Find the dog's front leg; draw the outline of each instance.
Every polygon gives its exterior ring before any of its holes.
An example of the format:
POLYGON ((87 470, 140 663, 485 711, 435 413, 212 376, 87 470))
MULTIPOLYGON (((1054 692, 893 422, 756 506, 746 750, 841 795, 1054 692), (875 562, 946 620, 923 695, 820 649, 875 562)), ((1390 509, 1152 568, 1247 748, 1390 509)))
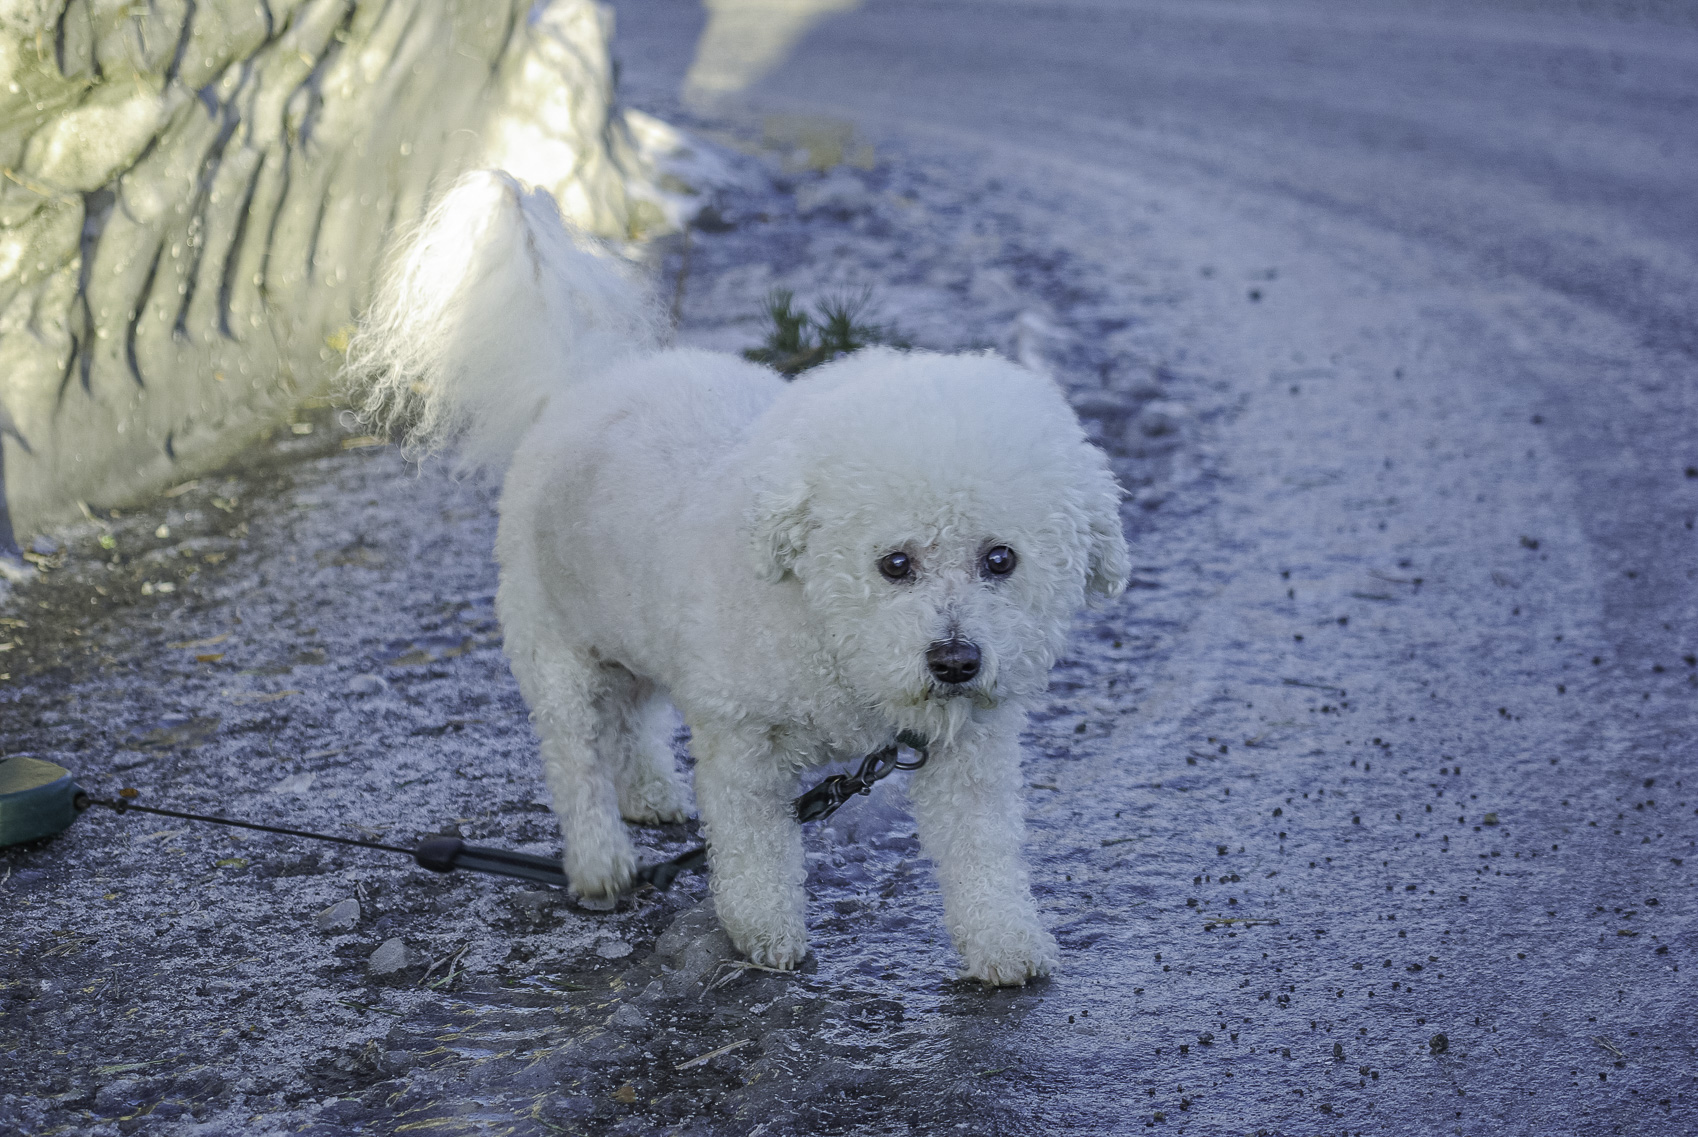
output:
POLYGON ((1024 714, 1001 710, 988 722, 970 722, 952 744, 934 745, 924 766, 911 777, 910 797, 922 844, 935 863, 943 895, 947 928, 966 965, 962 975, 995 985, 1016 985, 1046 973, 1059 961, 1055 940, 1040 924, 1020 851, 1024 834, 1018 737, 1024 714))
POLYGON ((709 847, 711 885, 718 917, 733 942, 751 961, 764 966, 791 969, 806 956, 804 865, 800 826, 792 810, 796 768, 764 737, 733 730, 722 731, 692 723, 692 747, 696 752, 696 793, 709 847))

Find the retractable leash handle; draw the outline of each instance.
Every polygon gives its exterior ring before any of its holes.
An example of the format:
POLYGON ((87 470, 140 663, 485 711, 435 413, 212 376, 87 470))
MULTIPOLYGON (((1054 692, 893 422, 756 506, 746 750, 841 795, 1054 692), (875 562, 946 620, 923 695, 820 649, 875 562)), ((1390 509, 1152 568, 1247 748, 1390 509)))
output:
POLYGON ((63 767, 26 756, 0 757, 0 847, 27 842, 50 836, 67 828, 78 816, 77 798, 83 791, 63 767))

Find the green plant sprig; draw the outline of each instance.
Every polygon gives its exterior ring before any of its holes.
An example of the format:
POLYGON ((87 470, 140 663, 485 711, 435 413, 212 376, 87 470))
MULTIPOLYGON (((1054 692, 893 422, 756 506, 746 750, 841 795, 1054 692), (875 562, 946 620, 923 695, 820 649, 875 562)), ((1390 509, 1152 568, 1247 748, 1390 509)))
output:
POLYGON ((854 293, 844 293, 823 299, 811 314, 795 306, 793 293, 786 289, 774 289, 766 298, 767 333, 761 346, 744 351, 744 358, 770 366, 790 378, 806 370, 873 344, 907 349, 912 344, 891 326, 872 322, 863 318, 871 308, 872 290, 866 288, 854 293))

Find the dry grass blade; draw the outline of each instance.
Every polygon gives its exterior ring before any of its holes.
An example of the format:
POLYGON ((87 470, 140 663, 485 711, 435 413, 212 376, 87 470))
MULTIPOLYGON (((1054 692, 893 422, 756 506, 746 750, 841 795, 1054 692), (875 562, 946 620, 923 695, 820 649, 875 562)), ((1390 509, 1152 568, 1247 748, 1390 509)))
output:
POLYGON ((756 970, 779 975, 789 975, 788 971, 744 960, 723 960, 715 965, 713 977, 704 987, 702 998, 711 991, 728 984, 747 971, 756 970))
POLYGON ((743 1039, 690 1059, 675 1066, 675 1070, 681 1071, 696 1066, 704 1064, 719 1056, 729 1053, 749 1044, 753 1039, 743 1039))
POLYGON ((440 987, 453 980, 456 973, 455 968, 461 958, 470 948, 470 943, 466 943, 432 963, 420 980, 420 986, 440 987), (432 974, 445 963, 449 965, 447 972, 442 978, 434 982, 428 982, 432 974))
POLYGON ((173 649, 195 649, 215 646, 224 642, 230 638, 229 632, 218 635, 197 640, 179 641, 168 643, 167 647, 173 649))
POLYGON ((227 689, 220 692, 232 702, 241 705, 274 702, 285 698, 304 693, 299 689, 288 689, 276 692, 260 692, 238 691, 227 689))
POLYGON ((1346 692, 1344 688, 1334 685, 1311 682, 1295 678, 1285 677, 1281 679, 1284 685, 1337 693, 1341 697, 1345 697, 1346 692))

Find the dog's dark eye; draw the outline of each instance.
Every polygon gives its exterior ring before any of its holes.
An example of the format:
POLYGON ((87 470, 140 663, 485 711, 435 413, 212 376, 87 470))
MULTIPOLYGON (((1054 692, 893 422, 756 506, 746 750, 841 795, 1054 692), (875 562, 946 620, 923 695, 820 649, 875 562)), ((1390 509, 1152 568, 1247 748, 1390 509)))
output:
POLYGON ((896 581, 908 579, 913 575, 913 566, 910 556, 904 552, 898 551, 887 554, 877 564, 881 573, 887 580, 896 581))
POLYGON ((1014 570, 1017 560, 1015 553, 1008 547, 999 545, 987 551, 981 559, 982 569, 987 576, 997 577, 1006 576, 1014 570))

